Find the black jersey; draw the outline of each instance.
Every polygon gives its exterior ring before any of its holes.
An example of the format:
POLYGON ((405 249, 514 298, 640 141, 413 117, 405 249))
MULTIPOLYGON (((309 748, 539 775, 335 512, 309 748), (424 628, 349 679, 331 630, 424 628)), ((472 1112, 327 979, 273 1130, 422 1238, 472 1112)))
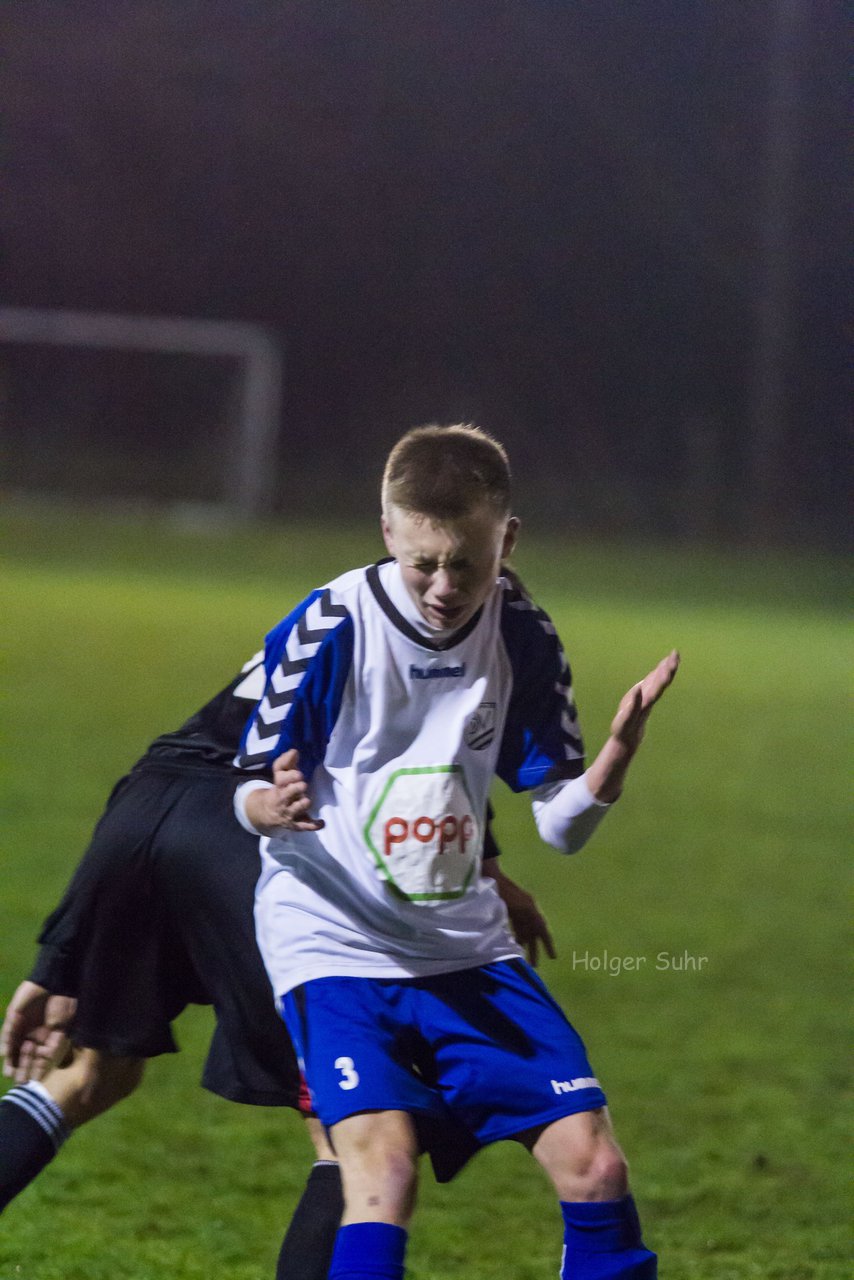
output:
MULTIPOLYGON (((229 684, 196 712, 179 729, 158 736, 134 767, 134 771, 153 766, 169 766, 190 769, 215 767, 240 775, 245 772, 234 765, 243 730, 255 704, 262 698, 265 685, 264 652, 260 651, 249 660, 229 684)), ((487 860, 501 855, 492 832, 493 809, 489 805, 482 856, 487 860)), ((265 775, 264 771, 253 770, 247 775, 255 778, 265 775)))
POLYGON ((159 736, 134 767, 138 769, 154 764, 159 765, 169 764, 191 768, 214 767, 242 773, 233 763, 238 749, 243 729, 253 707, 263 694, 265 678, 262 650, 251 658, 229 684, 184 722, 178 729, 159 736))

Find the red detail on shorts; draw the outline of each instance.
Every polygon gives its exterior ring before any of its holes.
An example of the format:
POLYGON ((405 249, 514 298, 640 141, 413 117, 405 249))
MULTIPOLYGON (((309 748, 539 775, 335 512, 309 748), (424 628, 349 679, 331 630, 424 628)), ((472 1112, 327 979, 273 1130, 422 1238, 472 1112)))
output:
POLYGON ((300 1071, 300 1082, 298 1094, 298 1109, 301 1115, 307 1116, 314 1115, 313 1099, 305 1078, 304 1074, 300 1071))

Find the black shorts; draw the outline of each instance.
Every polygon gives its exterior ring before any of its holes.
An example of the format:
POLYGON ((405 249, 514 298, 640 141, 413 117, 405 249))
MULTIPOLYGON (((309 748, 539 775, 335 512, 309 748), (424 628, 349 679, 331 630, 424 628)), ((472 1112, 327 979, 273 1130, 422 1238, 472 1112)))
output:
POLYGON ((59 908, 48 918, 40 938, 42 950, 31 978, 53 991, 74 996, 78 1002, 72 1037, 75 1043, 119 1055, 150 1057, 177 1050, 170 1023, 189 1003, 213 1004, 218 1019, 201 1083, 227 1099, 261 1105, 282 1105, 305 1109, 298 1068, 288 1034, 275 1009, 272 991, 255 940, 253 909, 255 884, 260 870, 258 840, 240 828, 231 808, 237 777, 223 769, 146 765, 119 782, 59 908))

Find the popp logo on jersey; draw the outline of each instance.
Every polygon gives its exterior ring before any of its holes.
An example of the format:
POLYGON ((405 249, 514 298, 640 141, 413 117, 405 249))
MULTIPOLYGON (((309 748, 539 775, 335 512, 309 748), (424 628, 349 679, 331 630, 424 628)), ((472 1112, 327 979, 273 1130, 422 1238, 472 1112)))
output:
POLYGON ((380 873, 394 891, 412 901, 425 903, 459 897, 470 883, 479 859, 483 832, 459 765, 436 765, 398 769, 388 777, 364 827, 365 840, 380 873))
POLYGON ((468 843, 474 838, 475 828, 471 814, 465 813, 460 819, 449 813, 440 818, 431 818, 424 814, 411 821, 398 815, 387 819, 384 825, 384 854, 387 860, 394 852, 395 846, 403 844, 411 838, 425 845, 437 844, 436 853, 440 856, 457 848, 464 855, 468 843))

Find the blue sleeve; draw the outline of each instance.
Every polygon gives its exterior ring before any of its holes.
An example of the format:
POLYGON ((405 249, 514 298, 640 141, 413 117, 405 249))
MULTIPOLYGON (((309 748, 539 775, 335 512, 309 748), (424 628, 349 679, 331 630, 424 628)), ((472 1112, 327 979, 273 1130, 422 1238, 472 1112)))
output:
POLYGON ((585 769, 584 748, 573 697, 571 671, 551 621, 521 590, 509 590, 505 599, 501 621, 502 634, 512 671, 513 686, 497 766, 497 773, 513 791, 531 789, 545 782, 579 776, 585 769))
POLYGON ((335 603, 328 589, 315 591, 275 627, 267 637, 264 662, 267 679, 264 693, 245 729, 235 763, 246 770, 267 768, 280 753, 294 747, 300 751, 300 769, 308 779, 323 758, 341 706, 353 652, 353 624, 346 607, 335 603))

